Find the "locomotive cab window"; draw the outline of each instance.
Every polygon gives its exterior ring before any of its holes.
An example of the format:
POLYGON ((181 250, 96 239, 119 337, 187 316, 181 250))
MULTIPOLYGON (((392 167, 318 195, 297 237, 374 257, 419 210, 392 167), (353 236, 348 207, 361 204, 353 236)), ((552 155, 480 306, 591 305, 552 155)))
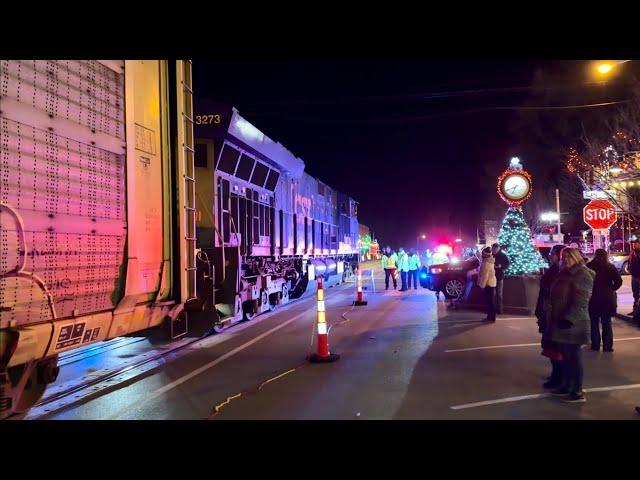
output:
POLYGON ((269 172, 268 178, 265 187, 266 188, 271 191, 274 191, 277 185, 277 184, 280 174, 276 171, 272 169, 269 172))
POLYGON ((222 171, 229 174, 233 175, 236 169, 236 165, 240 156, 240 152, 229 145, 225 144, 221 152, 217 168, 222 171))
POLYGON ((254 166, 253 168, 255 162, 252 158, 248 156, 243 154, 240 161, 236 174, 237 177, 243 180, 248 181, 251 176, 254 166))
POLYGON ((268 173, 268 167, 263 164, 257 161, 251 179, 251 183, 260 187, 263 187, 268 173))

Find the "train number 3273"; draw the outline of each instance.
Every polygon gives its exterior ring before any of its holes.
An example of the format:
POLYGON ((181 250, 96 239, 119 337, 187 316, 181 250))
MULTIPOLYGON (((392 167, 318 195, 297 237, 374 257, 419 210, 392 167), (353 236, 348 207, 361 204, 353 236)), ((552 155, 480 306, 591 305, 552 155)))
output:
POLYGON ((221 119, 220 115, 196 115, 195 118, 195 123, 199 125, 219 124, 221 123, 221 119))

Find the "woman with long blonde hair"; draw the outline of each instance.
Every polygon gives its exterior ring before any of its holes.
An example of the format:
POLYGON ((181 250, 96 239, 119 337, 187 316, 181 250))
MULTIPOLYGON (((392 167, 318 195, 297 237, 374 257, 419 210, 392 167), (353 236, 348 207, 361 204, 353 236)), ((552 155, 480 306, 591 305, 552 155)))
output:
POLYGON ((552 391, 552 394, 565 396, 564 401, 573 403, 586 401, 582 388, 583 378, 583 367, 581 353, 582 345, 591 344, 590 327, 591 322, 588 308, 593 288, 595 273, 587 267, 579 250, 575 248, 564 248, 561 253, 560 272, 551 286, 550 297, 550 315, 551 339, 559 344, 563 363, 563 381, 560 387, 552 391))

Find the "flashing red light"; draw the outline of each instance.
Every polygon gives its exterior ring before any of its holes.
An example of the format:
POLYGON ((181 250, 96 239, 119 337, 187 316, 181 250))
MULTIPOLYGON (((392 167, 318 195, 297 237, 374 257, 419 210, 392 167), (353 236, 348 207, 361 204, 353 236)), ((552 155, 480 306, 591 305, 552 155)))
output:
POLYGON ((453 252, 451 246, 445 244, 441 244, 436 248, 436 252, 440 254, 449 255, 451 255, 453 252))

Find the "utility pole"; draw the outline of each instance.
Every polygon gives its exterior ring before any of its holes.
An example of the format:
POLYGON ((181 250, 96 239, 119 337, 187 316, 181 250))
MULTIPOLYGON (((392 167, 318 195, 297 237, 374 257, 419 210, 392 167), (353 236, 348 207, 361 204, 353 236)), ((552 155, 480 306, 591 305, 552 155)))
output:
MULTIPOLYGON (((557 221, 557 231, 559 238, 561 235, 561 225, 560 212, 559 193, 559 189, 556 189, 556 201, 557 221)), ((562 238, 560 238, 559 242, 563 243, 562 238)))

